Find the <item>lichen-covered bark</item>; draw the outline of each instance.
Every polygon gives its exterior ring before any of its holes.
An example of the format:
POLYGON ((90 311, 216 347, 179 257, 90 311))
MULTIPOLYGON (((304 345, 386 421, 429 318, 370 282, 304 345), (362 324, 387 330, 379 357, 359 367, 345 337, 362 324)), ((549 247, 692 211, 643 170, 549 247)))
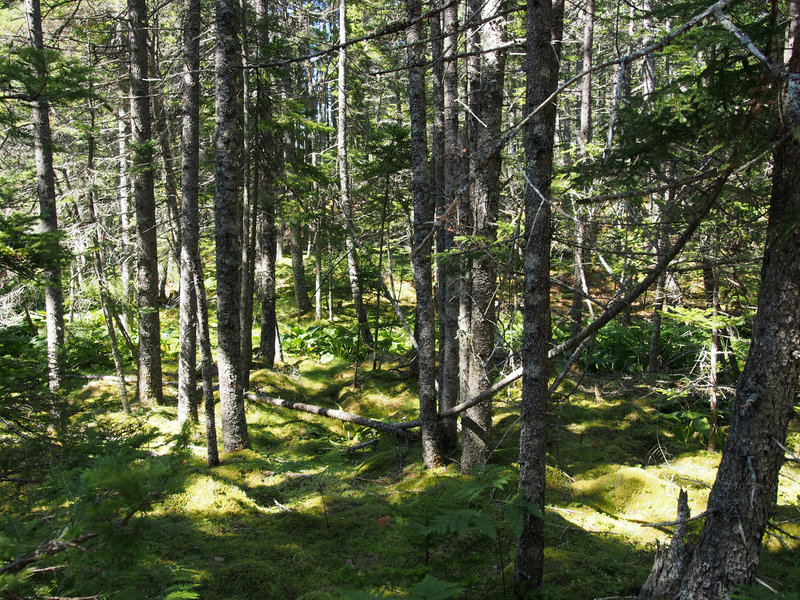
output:
POLYGON ((234 0, 216 0, 216 7, 216 117, 217 125, 215 143, 215 222, 216 244, 218 339, 218 370, 224 451, 229 452, 241 450, 249 445, 240 375, 240 317, 241 235, 240 199, 242 147, 241 86, 241 56, 239 40, 239 25, 238 2, 234 0))
MULTIPOLYGON (((551 104, 530 120, 525 130, 526 172, 528 183, 525 190, 525 233, 523 245, 524 290, 522 355, 523 371, 520 441, 520 493, 529 506, 518 543, 515 564, 515 577, 518 590, 539 586, 542 578, 544 554, 544 509, 546 442, 546 413, 549 400, 548 381, 548 351, 551 339, 550 308, 550 184, 552 175, 555 105, 551 104)), ((561 39, 560 30, 553 31, 553 7, 550 0, 527 0, 526 110, 531 112, 556 88, 559 64, 550 39, 561 39)))
MULTIPOLYGON (((442 455, 438 421, 435 382, 436 373, 434 312, 432 290, 432 263, 431 259, 432 241, 430 237, 433 215, 433 206, 428 193, 428 159, 424 71, 422 66, 421 25, 417 23, 407 29, 409 77, 409 101, 411 118, 412 185, 414 213, 413 222, 413 249, 412 266, 416 297, 417 314, 416 329, 418 346, 419 382, 419 394, 423 463, 429 468, 441 465, 442 455)), ((407 0, 407 14, 409 21, 421 15, 420 0, 407 0)))
POLYGON ((129 67, 131 103, 132 144, 133 148, 132 167, 133 193, 136 217, 137 282, 139 317, 138 383, 139 400, 146 402, 163 403, 158 286, 158 262, 154 184, 154 159, 148 78, 147 23, 147 9, 145 0, 128 0, 130 62, 129 67))

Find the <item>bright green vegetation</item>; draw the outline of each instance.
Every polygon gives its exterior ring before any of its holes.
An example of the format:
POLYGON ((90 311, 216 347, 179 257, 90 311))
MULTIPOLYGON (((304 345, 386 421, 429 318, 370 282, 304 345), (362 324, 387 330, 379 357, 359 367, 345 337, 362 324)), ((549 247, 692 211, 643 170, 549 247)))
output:
MULTIPOLYGON (((0 574, 0 590, 9 598, 38 595, 205 599, 381 597, 440 598, 510 598, 518 503, 516 499, 518 387, 502 393, 496 406, 495 454, 489 467, 467 478, 455 466, 426 472, 419 464, 419 447, 370 430, 308 414, 250 403, 247 414, 253 449, 224 457, 222 466, 208 470, 201 425, 179 431, 175 424, 174 389, 166 388, 168 407, 137 406, 128 418, 120 410, 114 379, 74 380, 64 407, 49 407, 47 398, 20 394, 21 377, 37 378, 34 356, 41 347, 20 345, 25 332, 5 333, 3 360, 18 367, 16 381, 4 372, 5 422, 26 427, 17 445, 3 444, 0 459, 6 478, 2 485, 2 563, 7 564, 49 539, 74 540, 93 532, 100 535, 40 560, 18 574, 0 574), (11 399, 27 407, 27 414, 8 414, 11 399), (349 453, 346 449, 374 438, 375 443, 349 453), (50 418, 61 410, 61 422, 50 418)), ((648 574, 655 545, 668 540, 672 528, 646 525, 674 520, 679 488, 688 489, 692 515, 702 513, 720 454, 704 450, 703 397, 666 398, 665 389, 680 389, 680 383, 603 372, 563 383, 551 408, 547 524, 546 579, 540 597, 577 599, 634 595, 648 574)), ((308 347, 324 339, 325 324, 286 319, 284 348, 297 347, 275 371, 254 370, 252 386, 269 394, 392 421, 415 417, 415 390, 402 354, 386 354, 381 370, 372 370, 369 358, 361 363, 355 389, 352 359, 308 347)), ((766 538, 760 579, 780 592, 795 592, 800 573, 796 555, 800 499, 800 468, 788 464, 783 471, 775 522, 787 521, 766 538)), ((72 341, 72 356, 82 370, 93 367, 87 344, 98 321, 72 341)), ((800 434, 791 432, 789 449, 798 450, 800 434)), ((614 351, 613 344, 595 349, 595 358, 614 351)), ((336 327, 351 327, 351 321, 341 319, 336 327)))

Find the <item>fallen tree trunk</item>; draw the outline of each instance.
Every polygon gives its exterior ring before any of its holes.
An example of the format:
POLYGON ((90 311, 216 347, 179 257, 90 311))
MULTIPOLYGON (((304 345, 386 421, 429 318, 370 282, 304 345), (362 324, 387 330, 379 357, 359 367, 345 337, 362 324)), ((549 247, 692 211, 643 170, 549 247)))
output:
POLYGON ((340 410, 322 407, 271 397, 261 393, 249 392, 245 394, 248 399, 257 403, 262 403, 324 416, 342 421, 356 424, 371 428, 405 438, 414 438, 418 436, 392 424, 367 418, 340 410))

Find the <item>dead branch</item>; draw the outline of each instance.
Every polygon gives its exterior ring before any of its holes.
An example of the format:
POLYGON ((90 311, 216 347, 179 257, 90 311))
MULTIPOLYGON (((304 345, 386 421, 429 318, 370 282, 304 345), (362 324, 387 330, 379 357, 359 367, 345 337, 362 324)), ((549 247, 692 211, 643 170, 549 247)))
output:
POLYGON ((248 399, 257 403, 270 404, 276 406, 323 416, 371 428, 405 438, 413 438, 417 436, 394 424, 371 419, 336 409, 322 407, 271 397, 261 393, 253 392, 246 393, 248 399))

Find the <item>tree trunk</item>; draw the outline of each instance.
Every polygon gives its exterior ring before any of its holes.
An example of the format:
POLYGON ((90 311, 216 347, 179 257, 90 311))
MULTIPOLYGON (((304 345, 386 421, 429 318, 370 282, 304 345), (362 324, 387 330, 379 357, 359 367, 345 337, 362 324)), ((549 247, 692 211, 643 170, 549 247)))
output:
MULTIPOLYGON (((482 166, 482 171, 473 186, 471 213, 472 217, 472 232, 479 247, 473 250, 475 254, 471 261, 472 279, 471 293, 469 393, 470 397, 480 394, 491 385, 493 377, 492 358, 496 338, 495 311, 496 266, 492 253, 492 245, 496 240, 500 198, 500 153, 489 155, 496 142, 502 123, 505 53, 498 49, 503 43, 504 20, 498 16, 503 10, 502 0, 489 0, 482 8, 483 29, 481 39, 481 77, 479 93, 473 97, 478 103, 471 108, 483 124, 477 131, 476 145, 478 161, 482 166)), ((487 461, 491 452, 492 428, 491 401, 486 401, 467 410, 462 417, 462 454, 461 468, 464 473, 487 461)))
MULTIPOLYGON (((800 145, 794 133, 800 125, 800 85, 790 81, 784 99, 779 141, 774 152, 772 191, 757 313, 747 361, 738 385, 731 418, 731 426, 715 482, 709 497, 707 515, 700 541, 682 578, 678 592, 667 597, 683 600, 717 600, 729 597, 735 586, 752 583, 758 566, 762 540, 770 512, 776 501, 779 471, 784 461, 784 444, 795 398, 800 364, 797 348, 800 344, 800 227, 795 216, 800 212, 800 145)), ((788 65, 791 73, 800 74, 800 36, 795 34, 793 55, 788 65)), ((648 598, 658 598, 660 591, 656 589, 648 598)))
MULTIPOLYGON (((122 320, 125 327, 130 329, 131 323, 131 308, 134 302, 131 271, 132 258, 131 254, 130 225, 130 186, 127 143, 130 133, 130 121, 129 114, 130 102, 129 98, 130 92, 128 76, 128 68, 120 68, 118 88, 120 98, 117 106, 118 138, 118 169, 117 192, 119 200, 120 222, 120 246, 119 251, 120 273, 122 292, 122 320)), ((122 47, 127 44, 125 23, 121 20, 117 22, 116 37, 116 42, 122 47)))
POLYGON ((241 384, 245 390, 249 387, 249 381, 252 364, 252 354, 253 344, 252 340, 255 263, 256 225, 255 196, 254 192, 255 184, 252 171, 252 134, 251 87, 250 70, 246 66, 252 62, 257 62, 251 54, 250 31, 246 21, 247 9, 247 0, 240 0, 240 11, 242 22, 242 32, 241 36, 243 45, 242 60, 243 100, 243 171, 242 234, 242 263, 240 293, 240 324, 241 340, 240 345, 241 367, 241 384))
MULTIPOLYGON (((458 21, 456 5, 450 5, 443 11, 443 29, 444 37, 442 51, 444 63, 442 71, 444 154, 444 184, 440 214, 451 203, 455 201, 460 179, 462 158, 458 137, 459 116, 456 103, 458 95, 458 74, 456 57, 458 21)), ((459 348, 458 335, 459 283, 458 264, 452 259, 440 261, 439 269, 440 385, 439 412, 455 406, 459 398, 459 348)), ((440 421, 444 451, 451 452, 457 448, 457 418, 448 418, 440 421)), ((454 236, 457 229, 457 218, 451 218, 447 225, 440 227, 437 239, 437 248, 440 253, 454 248, 454 236)))
POLYGON ((373 346, 373 342, 362 297, 362 293, 357 264, 356 247, 354 236, 354 224, 352 203, 350 199, 348 165, 346 142, 346 113, 347 101, 345 80, 346 68, 346 5, 345 0, 339 0, 339 36, 338 95, 337 141, 337 161, 340 189, 340 203, 345 222, 345 238, 350 285, 359 328, 364 343, 369 347, 373 346))
POLYGON ((237 0, 216 0, 216 118, 217 124, 215 144, 215 212, 218 338, 218 371, 224 448, 227 453, 237 451, 249 446, 243 398, 243 388, 240 376, 240 334, 241 233, 240 198, 242 161, 241 67, 239 38, 240 30, 237 0))
POLYGON ((293 282, 293 286, 297 309, 300 314, 306 314, 312 310, 312 306, 310 301, 306 283, 303 250, 301 243, 300 223, 292 221, 289 224, 293 282))
MULTIPOLYGON (((58 229, 52 147, 52 139, 49 115, 49 102, 45 95, 34 98, 32 115, 34 138, 36 173, 40 220, 39 231, 50 237, 45 241, 55 258, 60 251, 59 243, 55 235, 58 229)), ((64 384, 63 350, 64 344, 64 313, 60 263, 55 260, 45 268, 45 296, 48 374, 49 389, 54 392, 62 388, 64 384)), ((39 0, 25 0, 24 7, 28 29, 28 43, 31 48, 40 52, 44 50, 40 4, 39 0)), ((47 68, 44 56, 32 59, 32 67, 43 84, 48 78, 47 68)))
POLYGON ((197 292, 193 275, 193 262, 195 255, 199 255, 199 218, 198 209, 199 187, 199 110, 200 92, 199 69, 199 39, 201 23, 201 0, 184 0, 184 20, 183 43, 184 54, 182 92, 182 173, 180 227, 181 231, 180 268, 180 297, 179 301, 180 335, 178 378, 178 422, 182 423, 189 419, 196 421, 198 417, 196 397, 197 337, 198 321, 197 292))
MULTIPOLYGON (((277 141, 276 137, 270 133, 270 127, 259 126, 255 129, 259 132, 255 156, 256 177, 258 193, 255 207, 258 214, 258 242, 260 262, 260 275, 259 279, 261 302, 260 329, 261 329, 259 353, 267 368, 273 368, 275 359, 276 333, 276 308, 275 285, 276 243, 275 215, 276 209, 274 183, 276 175, 283 167, 276 158, 283 155, 281 149, 276 147, 277 141)), ((261 69, 258 73, 256 94, 257 114, 260 119, 268 122, 272 117, 273 109, 268 90, 268 83, 266 75, 261 69)), ((260 26, 258 41, 259 57, 267 49, 269 42, 268 29, 260 26)), ((266 0, 255 0, 256 18, 261 23, 267 14, 266 0)))
MULTIPOLYGON (((515 564, 515 577, 518 590, 539 587, 542 579, 544 556, 544 513, 546 438, 546 414, 549 401, 548 378, 548 351, 551 340, 550 305, 550 183, 552 175, 555 120, 555 104, 551 103, 530 120, 525 131, 526 165, 525 210, 523 339, 522 350, 523 373, 520 442, 520 492, 528 506, 517 548, 515 564)), ((558 73, 558 59, 550 41, 561 39, 561 31, 550 0, 527 0, 526 110, 531 112, 556 88, 558 73)))
POLYGON ((149 83, 148 84, 147 9, 145 0, 128 0, 129 30, 131 111, 133 155, 132 166, 133 191, 136 215, 137 279, 139 315, 138 396, 140 401, 163 403, 158 286, 159 285, 154 186, 154 157, 152 141, 149 83))
MULTIPOLYGON (((427 143, 425 90, 421 23, 416 22, 407 29, 406 42, 408 47, 409 85, 409 102, 411 117, 412 185, 414 211, 412 265, 416 297, 417 318, 416 322, 419 374, 418 378, 423 462, 427 468, 437 467, 443 463, 438 421, 435 385, 436 372, 434 316, 431 263, 432 242, 430 236, 433 216, 433 209, 428 192, 428 152, 427 143)), ((407 16, 410 21, 419 17, 421 13, 421 0, 407 0, 407 16)))

